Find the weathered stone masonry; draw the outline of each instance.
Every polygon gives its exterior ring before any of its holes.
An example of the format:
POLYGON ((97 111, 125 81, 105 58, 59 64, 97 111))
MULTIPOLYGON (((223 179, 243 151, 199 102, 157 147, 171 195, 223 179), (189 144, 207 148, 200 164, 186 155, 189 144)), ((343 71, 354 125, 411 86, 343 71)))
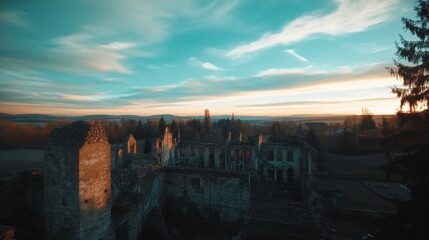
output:
POLYGON ((67 126, 53 131, 50 135, 45 153, 44 201, 45 205, 45 239, 104 239, 110 236, 111 215, 110 196, 111 185, 110 178, 110 148, 104 128, 98 123, 78 121, 67 126))
POLYGON ((216 215, 210 219, 215 223, 217 219, 219 223, 232 223, 247 222, 249 217, 250 193, 250 181, 249 174, 241 172, 227 173, 225 171, 200 169, 180 168, 168 168, 166 171, 166 197, 177 203, 190 202, 196 206, 199 212, 203 215, 208 215, 207 209, 216 215))

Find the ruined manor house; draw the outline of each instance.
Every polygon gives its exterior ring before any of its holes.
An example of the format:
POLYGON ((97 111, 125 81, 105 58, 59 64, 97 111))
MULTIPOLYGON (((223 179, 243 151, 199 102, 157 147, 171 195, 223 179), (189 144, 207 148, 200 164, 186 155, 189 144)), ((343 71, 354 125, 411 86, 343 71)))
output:
POLYGON ((316 154, 315 150, 300 137, 296 137, 284 142, 270 142, 267 137, 261 134, 244 138, 241 133, 233 134, 229 133, 224 144, 180 141, 180 134, 174 138, 168 127, 161 138, 149 140, 136 140, 131 134, 127 136, 123 144, 110 145, 105 131, 101 124, 91 121, 77 121, 67 126, 54 130, 49 137, 45 153, 45 168, 42 173, 34 173, 30 176, 32 184, 26 186, 26 200, 22 203, 39 214, 43 220, 45 239, 139 239, 146 234, 165 231, 166 223, 185 228, 187 224, 215 231, 221 229, 227 231, 231 228, 238 228, 248 223, 250 212, 250 195, 251 183, 261 180, 283 182, 301 186, 305 201, 310 205, 314 200, 311 191, 316 154))

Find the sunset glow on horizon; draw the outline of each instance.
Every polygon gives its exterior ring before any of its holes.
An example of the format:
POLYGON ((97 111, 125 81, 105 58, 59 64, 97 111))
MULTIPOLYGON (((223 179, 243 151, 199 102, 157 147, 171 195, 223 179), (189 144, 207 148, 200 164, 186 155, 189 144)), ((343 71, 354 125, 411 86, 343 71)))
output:
POLYGON ((193 0, 103 1, 46 1, 42 4, 30 1, 5 1, 0 6, 0 25, 2 32, 0 39, 0 112, 14 114, 88 115, 92 114, 137 115, 173 114, 179 116, 200 116, 207 107, 213 115, 232 114, 250 116, 284 116, 293 115, 360 114, 362 107, 375 114, 395 114, 399 108, 399 101, 389 88, 402 83, 389 75, 385 67, 392 66, 399 34, 407 36, 402 29, 401 17, 413 17, 413 1, 399 0, 326 0, 313 2, 272 0, 266 1, 219 0, 210 2, 193 0))

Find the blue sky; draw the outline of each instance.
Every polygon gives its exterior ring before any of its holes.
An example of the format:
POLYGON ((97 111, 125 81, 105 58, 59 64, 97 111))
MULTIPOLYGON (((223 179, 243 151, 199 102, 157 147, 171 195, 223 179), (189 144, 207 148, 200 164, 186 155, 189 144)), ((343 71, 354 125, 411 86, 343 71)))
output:
POLYGON ((393 65, 395 43, 403 33, 401 17, 414 17, 413 2, 408 0, 270 0, 264 1, 224 0, 211 1, 193 0, 126 0, 118 1, 104 0, 45 1, 5 0, 0 3, 0 112, 13 113, 40 113, 70 115, 93 114, 126 114, 149 115, 156 114, 201 115, 206 107, 214 114, 258 115, 277 116, 297 114, 359 114, 363 107, 376 114, 395 114, 400 102, 390 91, 390 87, 402 83, 389 75, 384 67, 393 65))

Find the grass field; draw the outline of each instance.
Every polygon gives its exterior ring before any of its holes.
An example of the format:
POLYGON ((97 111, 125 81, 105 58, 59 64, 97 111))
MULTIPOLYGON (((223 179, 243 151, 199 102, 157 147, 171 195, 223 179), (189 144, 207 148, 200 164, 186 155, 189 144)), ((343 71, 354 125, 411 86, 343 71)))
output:
POLYGON ((29 169, 38 168, 43 168, 44 156, 44 150, 37 149, 15 149, 11 150, 0 150, 0 175, 5 175, 29 169))

